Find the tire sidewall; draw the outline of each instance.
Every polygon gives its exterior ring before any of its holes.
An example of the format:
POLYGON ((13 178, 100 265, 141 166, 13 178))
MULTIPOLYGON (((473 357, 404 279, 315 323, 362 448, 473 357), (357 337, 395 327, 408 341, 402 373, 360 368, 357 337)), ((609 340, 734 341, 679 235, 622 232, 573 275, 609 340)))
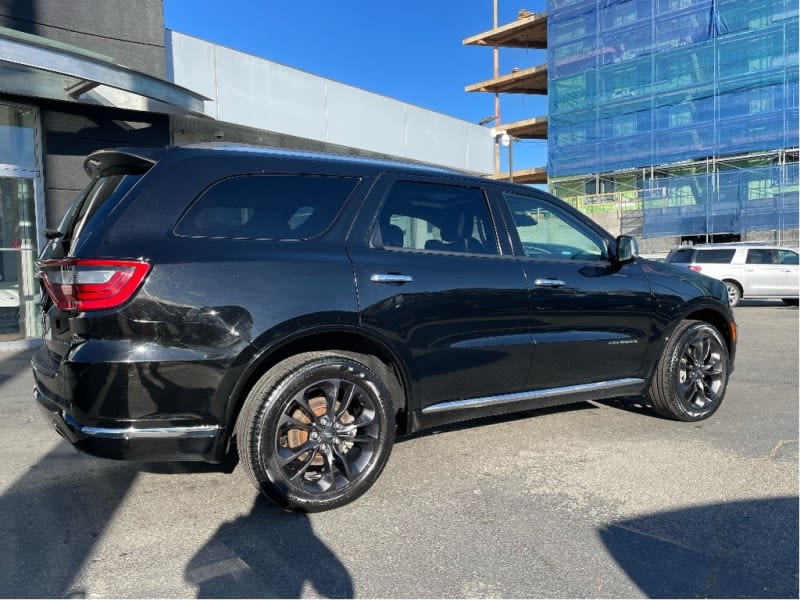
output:
POLYGON ((694 322, 679 335, 670 355, 669 382, 669 390, 673 397, 675 404, 682 414, 681 420, 688 421, 698 421, 710 417, 721 405, 727 390, 729 374, 729 357, 727 347, 719 332, 712 326, 703 322, 694 322), (709 409, 698 412, 688 410, 678 390, 680 371, 680 361, 686 348, 688 341, 701 331, 705 332, 714 338, 719 345, 724 367, 724 378, 722 390, 717 399, 709 409))
POLYGON ((394 420, 388 388, 378 375, 361 362, 345 356, 333 355, 326 357, 311 359, 276 382, 272 389, 265 394, 263 410, 259 411, 252 426, 256 436, 257 452, 254 457, 253 473, 262 483, 261 490, 274 501, 287 508, 308 512, 327 510, 349 503, 367 491, 379 476, 390 455, 394 434, 394 420), (279 420, 297 392, 318 381, 332 378, 355 382, 371 397, 380 431, 376 450, 369 463, 353 482, 341 489, 328 492, 312 493, 304 490, 287 481, 277 460, 276 447, 276 435, 279 420))

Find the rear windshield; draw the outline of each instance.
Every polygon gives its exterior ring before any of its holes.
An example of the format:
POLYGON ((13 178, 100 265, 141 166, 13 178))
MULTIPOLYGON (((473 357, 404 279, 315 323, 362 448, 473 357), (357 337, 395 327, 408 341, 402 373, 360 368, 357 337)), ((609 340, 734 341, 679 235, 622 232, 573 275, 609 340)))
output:
POLYGON ((736 251, 735 249, 709 249, 707 250, 698 250, 695 262, 700 263, 709 263, 726 264, 731 262, 736 251))
POLYGON ((667 259, 667 263, 690 263, 692 255, 694 251, 693 248, 680 248, 682 249, 675 250, 671 252, 667 259))
POLYGON ((175 232, 179 236, 245 239, 297 240, 313 238, 319 235, 332 224, 358 182, 358 178, 346 177, 307 175, 242 175, 217 182, 204 192, 190 208, 177 225, 175 232))
POLYGON ((96 178, 90 183, 74 202, 64 217, 57 230, 63 234, 62 241, 68 243, 80 237, 82 233, 86 231, 92 221, 100 222, 117 203, 138 181, 142 175, 118 174, 96 178))

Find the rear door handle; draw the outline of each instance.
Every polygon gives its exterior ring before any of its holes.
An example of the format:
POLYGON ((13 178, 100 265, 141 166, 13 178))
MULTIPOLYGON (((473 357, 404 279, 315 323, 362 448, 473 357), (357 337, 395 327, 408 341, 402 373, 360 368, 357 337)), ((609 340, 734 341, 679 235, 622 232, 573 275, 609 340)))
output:
POLYGON ((538 278, 534 280, 534 284, 539 287, 560 287, 565 286, 565 282, 563 280, 554 278, 538 278))
POLYGON ((371 275, 370 280, 376 283, 396 284, 400 285, 413 282, 413 278, 412 276, 396 273, 382 273, 380 274, 375 274, 371 275))

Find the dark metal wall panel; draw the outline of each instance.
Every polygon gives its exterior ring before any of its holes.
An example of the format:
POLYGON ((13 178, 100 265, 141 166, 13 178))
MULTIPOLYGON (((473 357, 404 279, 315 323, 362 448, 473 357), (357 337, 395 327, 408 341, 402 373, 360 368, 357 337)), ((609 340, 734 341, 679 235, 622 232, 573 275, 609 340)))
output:
POLYGON ((39 0, 0 0, 0 26, 7 27, 48 38, 90 50, 109 57, 119 64, 161 78, 165 76, 163 5, 161 0, 71 0, 67 1, 39 0))
POLYGON ((168 116, 101 108, 91 108, 54 103, 42 106, 42 123, 44 142, 44 173, 47 220, 48 227, 58 224, 72 198, 88 183, 89 179, 82 169, 86 155, 98 149, 119 146, 162 146, 169 143, 169 121, 168 116))

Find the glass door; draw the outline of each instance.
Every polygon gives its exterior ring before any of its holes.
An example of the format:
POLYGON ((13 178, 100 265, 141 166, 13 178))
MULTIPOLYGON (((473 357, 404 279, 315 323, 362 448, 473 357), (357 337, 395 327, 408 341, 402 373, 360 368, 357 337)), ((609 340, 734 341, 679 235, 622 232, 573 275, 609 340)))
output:
POLYGON ((42 187, 38 137, 38 116, 35 108, 0 104, 0 342, 27 337, 36 337, 41 333, 38 315, 39 287, 35 277, 35 262, 39 249, 38 219, 43 212, 40 208, 42 187))

